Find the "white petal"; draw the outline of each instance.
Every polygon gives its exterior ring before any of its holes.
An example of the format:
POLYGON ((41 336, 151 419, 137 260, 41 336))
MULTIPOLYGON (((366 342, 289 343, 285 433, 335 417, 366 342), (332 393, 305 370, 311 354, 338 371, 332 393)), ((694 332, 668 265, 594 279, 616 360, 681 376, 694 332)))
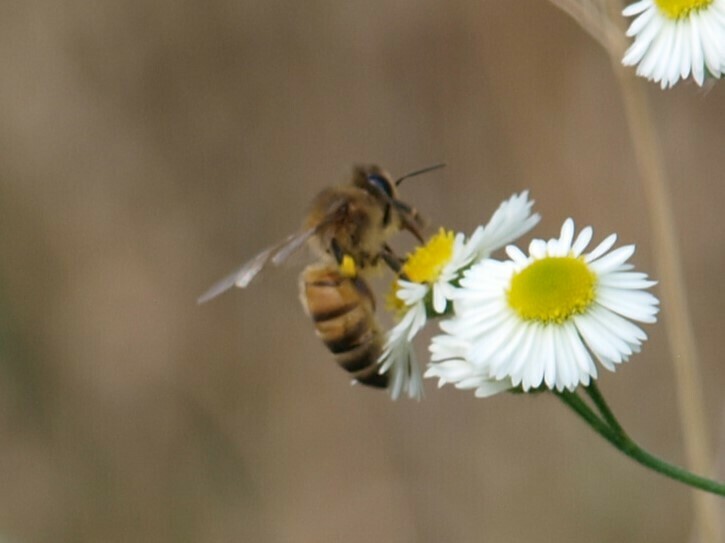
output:
POLYGON ((482 380, 476 389, 475 396, 479 398, 486 398, 512 388, 512 383, 508 380, 497 381, 491 380, 482 380))
POLYGON ((608 310, 602 306, 592 308, 592 313, 598 315, 596 317, 632 347, 639 345, 642 341, 646 340, 647 337, 643 330, 628 320, 608 310))
POLYGON ((503 379, 507 376, 513 377, 518 376, 514 384, 517 385, 521 382, 521 377, 520 373, 533 354, 534 347, 538 348, 539 329, 539 325, 530 323, 521 323, 519 332, 516 337, 516 342, 509 347, 510 355, 505 357, 498 357, 491 361, 490 367, 490 371, 493 376, 498 379, 503 379))
POLYGON ((456 382, 471 377, 473 370, 472 366, 467 362, 463 360, 451 360, 429 365, 424 375, 426 378, 437 377, 444 382, 456 382))
POLYGON ((681 21, 683 37, 683 50, 684 52, 680 60, 681 62, 679 67, 680 71, 680 77, 684 79, 690 75, 692 63, 691 46, 693 29, 687 22, 681 21))
POLYGON ((615 243, 617 238, 616 234, 612 234, 606 238, 592 251, 585 256, 585 261, 590 262, 597 259, 602 255, 606 253, 615 243))
POLYGON ((596 324, 600 334, 604 337, 606 342, 616 350, 617 354, 612 360, 618 363, 623 361, 626 357, 630 356, 633 352, 630 345, 618 333, 617 322, 612 319, 606 318, 612 314, 600 308, 595 306, 586 317, 596 324))
POLYGON ((657 11, 653 9, 647 11, 643 13, 639 17, 635 18, 629 27, 626 32, 626 36, 633 37, 639 34, 644 28, 644 27, 650 23, 653 17, 657 16, 657 11))
POLYGON ((581 338, 573 322, 568 322, 563 326, 564 338, 568 343, 577 365, 581 371, 580 376, 583 374, 597 378, 597 369, 591 356, 584 346, 581 338))
POLYGON ((567 218, 563 224, 561 230, 559 238, 560 250, 564 252, 555 256, 566 256, 569 252, 571 248, 574 234, 574 222, 572 218, 567 218))
POLYGON ((530 241, 529 251, 530 255, 536 259, 541 259, 547 255, 547 244, 544 240, 537 239, 530 241))
POLYGON ((544 340, 542 344, 542 348, 539 356, 541 356, 544 373, 544 380, 546 384, 550 389, 554 388, 558 376, 557 367, 557 358, 555 350, 555 344, 556 326, 550 326, 545 328, 544 340))
POLYGON ((571 250, 574 257, 579 257, 586 248, 590 242, 592 238, 593 234, 593 230, 590 226, 586 226, 580 233, 576 240, 573 244, 571 250))
POLYGON ((558 375, 554 383, 550 387, 562 391, 566 388, 577 385, 580 381, 579 372, 575 354, 570 345, 564 324, 557 332, 554 336, 557 370, 558 375))
POLYGON ((494 213, 486 226, 477 228, 472 235, 469 241, 472 249, 477 253, 478 257, 486 257, 492 252, 508 244, 527 232, 537 224, 540 218, 538 214, 531 215, 531 209, 533 205, 533 201, 528 200, 528 192, 523 192, 504 201, 494 213))
MULTIPOLYGON (((704 60, 708 70, 716 77, 720 77, 720 65, 722 59, 718 41, 721 38, 717 35, 717 31, 711 28, 711 23, 704 13, 702 15, 699 22, 701 33, 701 43, 704 56, 704 60)), ((696 14, 692 17, 697 17, 701 14, 696 14)))
POLYGON ((591 259, 587 260, 591 269, 600 276, 607 272, 615 269, 629 259, 634 253, 635 249, 634 245, 619 247, 597 260, 591 259))
POLYGON ((621 357, 616 348, 607 342, 605 334, 603 334, 601 328, 596 322, 584 315, 575 317, 574 322, 579 333, 589 349, 605 367, 611 371, 614 371, 614 361, 621 362, 621 357))
POLYGON ((704 79, 704 63, 702 47, 699 39, 700 37, 700 33, 698 29, 699 23, 698 19, 695 17, 690 18, 691 35, 690 33, 691 40, 690 44, 692 76, 698 85, 702 86, 704 79))
POLYGON ((494 324, 495 330, 492 329, 490 334, 484 339, 473 343, 469 355, 470 360, 475 364, 484 364, 490 362, 496 351, 502 349, 520 328, 517 315, 511 314, 506 315, 504 320, 499 321, 494 324))
POLYGON ((657 282, 652 280, 647 280, 647 275, 643 273, 625 272, 613 272, 599 276, 598 281, 598 285, 603 286, 624 289, 645 289, 657 284, 657 282))
POLYGON ((673 86, 679 79, 679 70, 681 63, 681 59, 683 54, 684 38, 684 25, 678 21, 675 28, 674 41, 669 66, 665 76, 669 87, 673 86))
POLYGON ((641 0, 627 6, 622 12, 625 17, 629 17, 635 15, 644 11, 652 7, 652 0, 641 0))
POLYGON ((641 322, 650 323, 656 322, 656 315, 658 312, 658 300, 651 294, 647 292, 637 291, 617 291, 607 288, 600 288, 597 294, 596 302, 616 313, 624 317, 641 322))
POLYGON ((667 85, 667 74, 672 63, 672 55, 677 33, 677 25, 673 24, 668 27, 667 32, 661 32, 662 41, 659 54, 652 72, 653 80, 659 82, 664 90, 667 85))
POLYGON ((518 265, 522 266, 527 264, 529 260, 527 256, 517 247, 512 245, 508 245, 505 250, 506 254, 518 265))
POLYGON ((434 286, 433 289, 433 308, 437 314, 441 314, 445 311, 447 304, 447 300, 445 296, 442 288, 434 286))

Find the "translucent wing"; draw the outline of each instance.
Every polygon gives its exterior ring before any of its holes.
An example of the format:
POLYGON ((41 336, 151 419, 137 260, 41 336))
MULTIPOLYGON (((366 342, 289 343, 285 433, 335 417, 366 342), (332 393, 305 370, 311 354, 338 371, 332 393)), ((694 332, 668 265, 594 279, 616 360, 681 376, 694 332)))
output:
POLYGON ((270 261, 275 265, 279 265, 302 246, 318 230, 319 225, 305 231, 292 234, 279 243, 266 249, 254 257, 232 273, 216 283, 197 300, 198 305, 204 303, 216 297, 234 286, 246 288, 254 278, 270 261))

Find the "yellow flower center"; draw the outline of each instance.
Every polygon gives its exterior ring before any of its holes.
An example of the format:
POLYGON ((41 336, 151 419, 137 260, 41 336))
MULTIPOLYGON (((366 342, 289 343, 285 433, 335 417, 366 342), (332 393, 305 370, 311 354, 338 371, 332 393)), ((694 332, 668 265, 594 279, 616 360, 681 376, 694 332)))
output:
POLYGON ((584 312, 591 304, 595 296, 596 277, 583 260, 572 257, 546 257, 533 263, 513 276, 510 289, 507 294, 508 303, 522 319, 550 323, 561 323, 573 316, 584 312))
POLYGON ((707 8, 714 0, 654 0, 658 8, 669 18, 675 20, 687 17, 692 11, 696 11, 707 8))
POLYGON ((455 237, 453 231, 445 231, 442 227, 438 233, 431 237, 427 243, 423 246, 416 248, 414 252, 409 255, 401 271, 410 281, 418 283, 430 283, 435 281, 439 277, 442 270, 452 257, 455 237))

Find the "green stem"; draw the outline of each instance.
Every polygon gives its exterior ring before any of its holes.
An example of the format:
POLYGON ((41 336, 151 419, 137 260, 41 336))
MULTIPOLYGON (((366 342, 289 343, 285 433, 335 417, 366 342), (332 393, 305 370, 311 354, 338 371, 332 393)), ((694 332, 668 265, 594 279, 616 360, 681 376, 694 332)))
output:
POLYGON ((585 387, 590 397, 602 414, 603 420, 575 393, 567 391, 555 393, 563 402, 573 410, 598 433, 620 451, 642 465, 673 479, 693 487, 718 495, 725 496, 725 484, 696 475, 684 469, 661 460, 643 449, 627 436, 616 419, 596 386, 585 387))
POLYGON ((556 395, 582 418, 598 433, 609 442, 613 442, 617 437, 613 430, 592 411, 590 407, 574 392, 565 390, 562 392, 555 392, 556 395))
POLYGON ((599 410, 607 424, 620 436, 625 436, 627 435, 605 401, 594 380, 592 380, 589 386, 585 386, 585 391, 590 397, 595 405, 599 410))

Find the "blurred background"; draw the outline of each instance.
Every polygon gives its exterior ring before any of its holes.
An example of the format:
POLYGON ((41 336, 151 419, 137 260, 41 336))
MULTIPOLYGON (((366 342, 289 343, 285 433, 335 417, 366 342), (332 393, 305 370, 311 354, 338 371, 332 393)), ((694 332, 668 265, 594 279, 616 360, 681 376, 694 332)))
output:
MULTIPOLYGON (((511 193, 529 188, 543 219, 535 235, 553 237, 566 217, 594 226, 597 240, 616 230, 622 242, 638 244, 635 265, 654 276, 648 218, 614 77, 606 54, 572 21, 546 2, 432 1, 151 0, 107 3, 32 0, 0 3, 0 502, 0 542, 256 542, 621 541, 686 542, 693 526, 690 490, 643 469, 612 449, 550 395, 527 397, 503 395, 487 400, 428 381, 425 400, 393 402, 382 392, 349 386, 298 305, 297 276, 306 259, 272 271, 246 291, 234 291, 201 307, 194 301, 208 286, 262 248, 297 229, 310 197, 327 185, 347 181, 353 163, 378 162, 397 175, 444 160, 448 168, 403 184, 403 195, 429 218, 431 232, 439 225, 470 233, 511 193)), ((665 152, 702 364, 711 441, 721 466, 725 452, 725 369, 721 347, 725 229, 722 225, 725 84, 707 91, 682 83, 668 93, 648 87, 665 152)), ((650 337, 642 353, 614 374, 602 374, 601 387, 627 430, 646 448, 676 464, 684 461, 670 357, 662 324, 645 327, 650 337)), ((403 235, 394 244, 401 253, 411 246, 403 235)), ((424 337, 417 350, 426 361, 424 337)))

